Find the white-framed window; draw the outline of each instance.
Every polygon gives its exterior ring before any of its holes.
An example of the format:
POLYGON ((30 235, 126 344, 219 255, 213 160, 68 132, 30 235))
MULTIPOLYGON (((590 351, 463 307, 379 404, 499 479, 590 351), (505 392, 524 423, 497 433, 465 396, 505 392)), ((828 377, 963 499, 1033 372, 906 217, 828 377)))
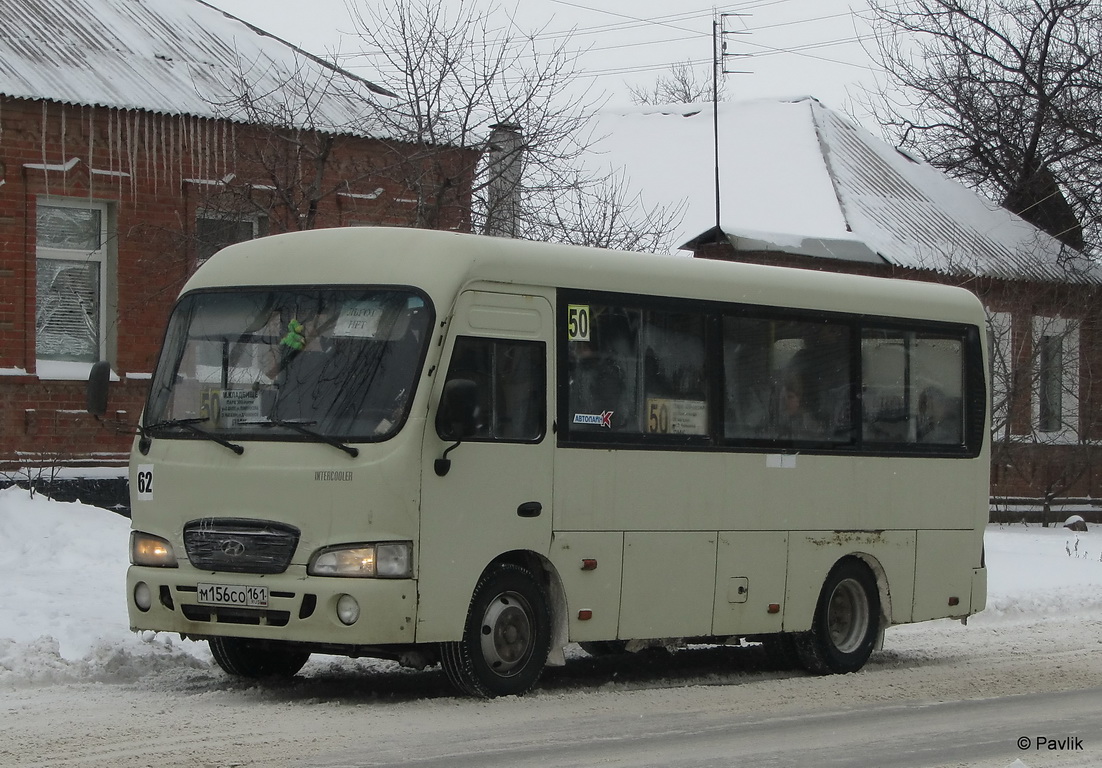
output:
POLYGON ((1079 331, 1077 322, 1065 318, 1036 316, 1032 323, 1033 359, 1033 383, 1031 397, 1033 426, 1036 432, 1042 439, 1058 442, 1074 442, 1078 435, 1079 401, 1079 331))
POLYGON ((106 203, 41 197, 36 205, 36 288, 35 299, 36 321, 36 355, 39 373, 64 370, 68 364, 89 364, 107 357, 108 270, 109 256, 109 209, 106 203))
POLYGON ((250 216, 202 209, 196 216, 195 231, 197 247, 197 263, 202 264, 219 250, 232 244, 256 238, 267 233, 267 217, 259 215, 250 216))
POLYGON ((1011 313, 987 310, 988 324, 987 328, 990 366, 988 373, 990 381, 992 420, 992 428, 994 439, 1008 439, 1010 435, 1010 403, 1014 371, 1013 319, 1011 313))

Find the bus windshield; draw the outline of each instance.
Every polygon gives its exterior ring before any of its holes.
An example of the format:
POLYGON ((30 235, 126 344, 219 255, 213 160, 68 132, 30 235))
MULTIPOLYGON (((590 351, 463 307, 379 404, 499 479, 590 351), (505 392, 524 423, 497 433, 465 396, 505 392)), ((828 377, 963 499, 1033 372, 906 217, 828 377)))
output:
POLYGON ((432 311, 427 298, 411 289, 375 288, 336 289, 286 288, 193 293, 182 298, 173 312, 143 420, 145 431, 160 436, 194 436, 196 430, 237 438, 307 439, 317 437, 353 441, 377 441, 393 435, 404 422, 424 355, 432 311))

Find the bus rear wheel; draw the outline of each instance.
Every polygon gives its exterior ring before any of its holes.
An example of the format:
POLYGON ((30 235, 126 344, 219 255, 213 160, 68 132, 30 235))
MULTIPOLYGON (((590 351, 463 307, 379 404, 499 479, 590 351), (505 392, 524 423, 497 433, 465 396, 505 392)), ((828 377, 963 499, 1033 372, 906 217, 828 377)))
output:
POLYGON ((796 649, 801 663, 809 671, 816 674, 837 674, 855 672, 862 668, 870 656, 879 634, 880 612, 879 593, 875 578, 867 566, 853 558, 840 561, 828 575, 820 594, 811 631, 796 637, 796 649))
POLYGON ((532 688, 538 679, 549 655, 551 635, 551 619, 546 589, 528 569, 514 564, 502 564, 486 572, 479 581, 473 594, 462 638, 459 642, 447 642, 441 644, 441 664, 450 682, 462 693, 487 698, 525 693, 532 688))
POLYGON ((287 678, 293 677, 305 664, 309 658, 309 652, 294 649, 278 641, 229 637, 211 637, 208 642, 211 652, 218 666, 228 674, 235 676, 255 679, 268 677, 287 678))

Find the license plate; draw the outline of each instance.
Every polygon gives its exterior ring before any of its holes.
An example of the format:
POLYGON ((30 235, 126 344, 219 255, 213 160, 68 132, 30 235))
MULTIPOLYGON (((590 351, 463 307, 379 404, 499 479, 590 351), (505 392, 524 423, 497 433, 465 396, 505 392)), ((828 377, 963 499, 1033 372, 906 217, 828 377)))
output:
POLYGON ((197 585, 197 599, 200 604, 208 605, 263 608, 268 606, 268 587, 230 585, 201 583, 197 585))

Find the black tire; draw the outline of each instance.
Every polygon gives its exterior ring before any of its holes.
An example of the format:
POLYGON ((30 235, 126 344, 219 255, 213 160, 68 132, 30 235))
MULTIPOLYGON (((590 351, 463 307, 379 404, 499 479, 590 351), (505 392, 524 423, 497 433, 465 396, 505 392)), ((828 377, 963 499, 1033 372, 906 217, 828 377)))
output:
POLYGON ((239 677, 256 679, 269 677, 284 678, 291 678, 302 668, 309 658, 309 652, 293 649, 278 641, 229 637, 213 637, 207 642, 218 666, 228 674, 239 677))
POLYGON ((839 674, 855 672, 862 668, 870 656, 878 637, 880 622, 880 599, 875 577, 864 563, 851 557, 839 562, 832 570, 825 581, 818 601, 811 631, 796 636, 796 648, 801 664, 810 672, 817 674, 839 674))
POLYGON ((605 657, 619 655, 626 653, 627 642, 622 640, 609 640, 607 641, 596 641, 580 642, 579 645, 585 652, 594 657, 605 657))
POLYGON ((485 698, 523 694, 532 688, 541 674, 549 653, 551 638, 551 617, 546 589, 528 569, 514 564, 501 564, 484 573, 475 588, 465 624, 462 641, 441 643, 441 664, 449 680, 459 692, 485 698))

